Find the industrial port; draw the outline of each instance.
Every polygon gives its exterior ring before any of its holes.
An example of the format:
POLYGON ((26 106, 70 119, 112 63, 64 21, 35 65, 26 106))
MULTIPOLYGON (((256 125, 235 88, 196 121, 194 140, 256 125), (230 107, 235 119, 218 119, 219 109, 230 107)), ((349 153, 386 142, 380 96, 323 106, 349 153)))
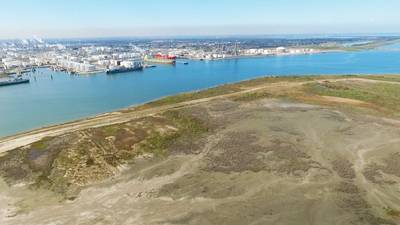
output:
POLYGON ((39 38, 5 41, 0 41, 0 86, 5 86, 28 83, 31 81, 23 74, 34 72, 39 68, 48 68, 54 71, 62 71, 74 75, 86 75, 102 73, 115 74, 136 71, 166 65, 188 65, 190 60, 209 61, 234 59, 248 57, 258 57, 315 54, 336 51, 347 51, 356 49, 355 47, 362 49, 392 42, 396 38, 388 37, 355 37, 351 38, 329 38, 287 39, 283 38, 273 39, 198 39, 194 40, 186 39, 165 40, 161 39, 139 40, 125 40, 116 42, 112 40, 86 40, 74 41, 44 40, 39 38))
POLYGON ((322 39, 298 40, 280 39, 272 41, 263 39, 255 41, 251 39, 238 40, 234 39, 174 40, 126 40, 122 42, 87 40, 65 42, 52 40, 45 40, 38 38, 7 41, 0 41, 0 76, 30 72, 32 68, 45 67, 59 71, 64 71, 74 74, 94 74, 103 72, 128 71, 151 67, 155 64, 187 64, 187 60, 211 60, 230 59, 242 57, 308 54, 314 54, 339 49, 346 43, 359 41, 359 38, 341 39, 322 39))

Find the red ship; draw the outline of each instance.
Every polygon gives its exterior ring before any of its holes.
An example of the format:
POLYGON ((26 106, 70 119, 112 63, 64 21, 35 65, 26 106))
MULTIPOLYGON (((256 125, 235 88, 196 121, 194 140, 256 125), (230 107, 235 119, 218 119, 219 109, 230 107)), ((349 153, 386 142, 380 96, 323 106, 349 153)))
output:
POLYGON ((170 55, 166 55, 159 53, 152 57, 146 56, 144 60, 148 62, 156 63, 167 64, 175 64, 176 62, 176 56, 170 55))

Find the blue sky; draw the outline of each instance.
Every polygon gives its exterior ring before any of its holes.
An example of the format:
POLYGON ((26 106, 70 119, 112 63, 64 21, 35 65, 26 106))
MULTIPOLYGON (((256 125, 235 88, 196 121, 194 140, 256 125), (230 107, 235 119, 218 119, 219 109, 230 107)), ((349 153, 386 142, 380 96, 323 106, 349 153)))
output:
POLYGON ((320 34, 337 33, 400 33, 400 0, 139 0, 0 0, 0 38, 28 37, 35 35, 43 37, 87 37, 136 36, 195 35, 269 34, 303 34, 316 33, 320 34))

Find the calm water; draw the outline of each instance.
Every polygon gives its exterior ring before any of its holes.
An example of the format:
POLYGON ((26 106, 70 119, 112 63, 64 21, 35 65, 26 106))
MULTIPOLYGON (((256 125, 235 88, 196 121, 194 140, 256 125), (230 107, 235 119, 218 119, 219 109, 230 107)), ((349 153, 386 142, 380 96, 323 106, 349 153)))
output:
POLYGON ((4 87, 0 87, 0 136, 6 136, 48 125, 60 123, 115 110, 156 99, 164 96, 211 87, 222 84, 268 75, 278 75, 283 76, 292 75, 341 74, 381 74, 400 73, 400 44, 378 50, 347 53, 333 53, 313 55, 283 56, 204 62, 191 60, 189 65, 165 66, 160 66, 140 72, 134 72, 108 76, 104 74, 88 76, 71 76, 65 73, 54 72, 44 69, 39 71, 36 75, 36 81, 31 77, 31 84, 4 87), (49 75, 53 75, 53 81, 49 75))

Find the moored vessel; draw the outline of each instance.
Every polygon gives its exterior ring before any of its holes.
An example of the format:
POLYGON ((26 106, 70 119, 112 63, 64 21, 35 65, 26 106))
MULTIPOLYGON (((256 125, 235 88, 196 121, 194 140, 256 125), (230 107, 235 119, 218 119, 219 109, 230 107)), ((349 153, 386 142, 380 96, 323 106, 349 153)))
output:
POLYGON ((119 62, 118 65, 109 67, 106 72, 108 74, 112 74, 128 72, 135 71, 143 70, 144 66, 143 65, 143 61, 141 60, 130 60, 132 61, 127 61, 119 62))
POLYGON ((159 64, 175 64, 176 62, 176 56, 172 55, 166 55, 159 53, 157 54, 152 56, 146 55, 144 59, 145 62, 147 62, 159 64))
POLYGON ((143 67, 133 67, 129 68, 121 66, 117 66, 115 67, 111 67, 105 72, 108 74, 123 73, 125 72, 138 71, 143 69, 143 67))
POLYGON ((6 86, 19 84, 28 83, 31 81, 28 79, 23 78, 21 77, 17 77, 19 78, 15 78, 10 80, 0 81, 0 86, 6 86))

